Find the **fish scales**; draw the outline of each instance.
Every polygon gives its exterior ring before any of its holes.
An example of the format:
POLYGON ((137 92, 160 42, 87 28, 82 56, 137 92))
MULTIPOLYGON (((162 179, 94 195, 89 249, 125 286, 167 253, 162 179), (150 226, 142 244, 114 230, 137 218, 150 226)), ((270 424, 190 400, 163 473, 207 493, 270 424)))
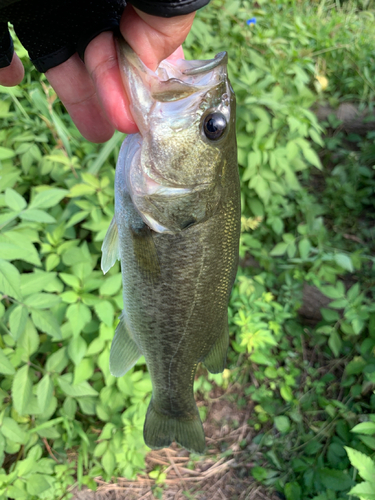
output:
POLYGON ((166 70, 179 77, 180 85, 173 81, 173 88, 168 91, 168 83, 142 65, 129 46, 120 40, 119 53, 124 65, 124 82, 129 97, 139 106, 132 110, 141 133, 126 138, 121 149, 116 170, 115 193, 115 216, 103 245, 102 267, 106 272, 118 257, 122 263, 124 310, 111 347, 111 372, 119 377, 132 367, 140 355, 144 355, 152 382, 153 392, 144 427, 145 442, 152 448, 168 447, 173 440, 190 450, 200 453, 205 449, 204 435, 193 393, 194 376, 198 363, 203 362, 210 371, 216 373, 223 370, 228 344, 228 302, 238 263, 238 245, 240 229, 240 192, 235 139, 235 97, 226 76, 225 55, 220 54, 212 61, 181 61, 177 68, 167 62, 166 70), (222 137, 211 139, 222 126, 222 137), (163 101, 155 101, 153 95, 162 96, 163 101), (202 122, 207 137, 202 135, 202 122), (204 68, 199 74, 199 64, 204 68))

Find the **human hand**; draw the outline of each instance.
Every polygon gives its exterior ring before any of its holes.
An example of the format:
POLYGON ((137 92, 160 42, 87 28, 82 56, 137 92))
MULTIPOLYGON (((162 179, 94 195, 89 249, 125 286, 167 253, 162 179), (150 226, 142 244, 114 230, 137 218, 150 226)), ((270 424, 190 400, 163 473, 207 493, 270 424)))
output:
MULTIPOLYGON (((113 134, 115 129, 125 133, 134 133, 138 131, 130 112, 128 99, 122 83, 114 39, 112 32, 103 32, 91 41, 85 50, 85 64, 76 53, 63 63, 47 71, 46 76, 81 133, 85 138, 93 142, 106 142, 113 134)), ((168 18, 153 16, 145 13, 128 4, 121 17, 120 30, 125 39, 142 60, 150 69, 155 70, 163 59, 177 59, 183 57, 181 45, 189 32, 194 18, 194 13, 168 18)), ((18 57, 14 54, 11 65, 0 70, 0 83, 9 86, 18 84, 23 79, 23 66, 18 57)))

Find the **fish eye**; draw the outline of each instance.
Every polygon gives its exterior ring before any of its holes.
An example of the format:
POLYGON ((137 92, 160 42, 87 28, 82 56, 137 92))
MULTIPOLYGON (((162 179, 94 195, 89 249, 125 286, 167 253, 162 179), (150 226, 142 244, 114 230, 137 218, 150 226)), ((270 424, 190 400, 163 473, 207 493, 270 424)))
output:
POLYGON ((219 139, 223 135, 225 131, 227 126, 227 122, 225 116, 218 112, 214 113, 211 113, 206 116, 204 120, 203 127, 204 133, 207 138, 214 141, 219 139))

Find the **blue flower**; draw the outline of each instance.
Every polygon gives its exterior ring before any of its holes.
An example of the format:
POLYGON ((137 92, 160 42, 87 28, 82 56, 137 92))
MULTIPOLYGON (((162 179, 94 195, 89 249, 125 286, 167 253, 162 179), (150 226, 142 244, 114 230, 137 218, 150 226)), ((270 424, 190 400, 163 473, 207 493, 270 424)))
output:
POLYGON ((247 20, 246 24, 249 26, 255 25, 257 21, 255 17, 252 18, 247 20))

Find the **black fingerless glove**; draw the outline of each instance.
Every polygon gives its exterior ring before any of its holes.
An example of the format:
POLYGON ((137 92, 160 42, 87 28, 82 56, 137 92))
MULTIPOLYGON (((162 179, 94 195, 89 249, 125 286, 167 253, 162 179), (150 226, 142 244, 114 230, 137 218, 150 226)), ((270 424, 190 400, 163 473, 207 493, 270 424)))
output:
MULTIPOLYGON (((83 61, 85 50, 90 41, 103 31, 117 30, 121 16, 126 4, 125 0, 0 0, 0 68, 8 66, 11 62, 13 54, 13 43, 8 31, 8 22, 13 24, 15 31, 21 42, 28 51, 31 60, 38 71, 43 72, 64 62, 77 51, 83 61)), ((137 8, 149 14, 164 17, 171 17, 190 13, 208 4, 210 0, 130 0, 129 2, 137 8)))
POLYGON ((46 0, 0 0, 0 68, 10 65, 13 53, 13 45, 8 30, 7 22, 12 23, 16 33, 24 47, 28 50, 30 58, 38 71, 43 72, 64 62, 77 51, 82 59, 84 51, 91 40, 103 31, 117 30, 125 4, 125 0, 66 0, 62 1, 46 0))

